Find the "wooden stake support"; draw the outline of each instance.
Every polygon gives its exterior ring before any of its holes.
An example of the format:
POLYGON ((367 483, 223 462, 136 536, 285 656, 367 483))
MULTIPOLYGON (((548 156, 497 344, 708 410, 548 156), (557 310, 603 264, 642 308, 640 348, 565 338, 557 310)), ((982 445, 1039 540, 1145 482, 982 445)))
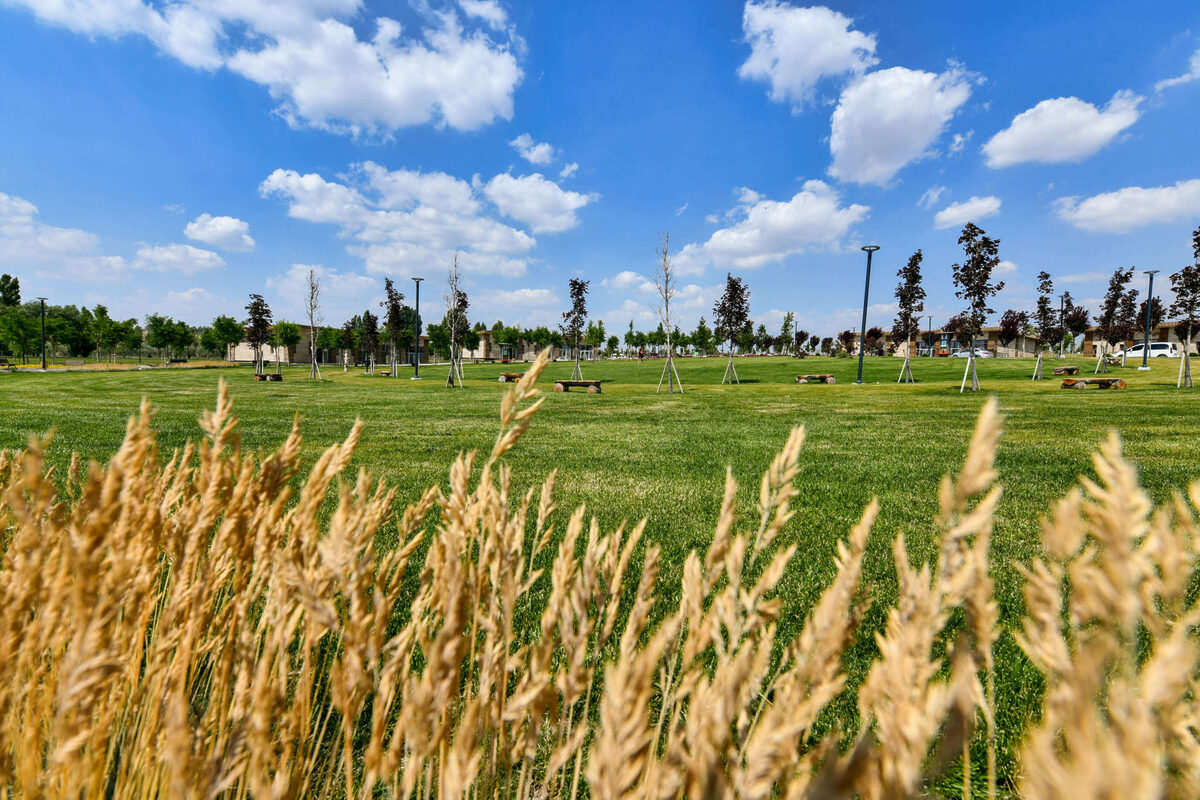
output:
POLYGON ((660 381, 656 390, 656 394, 661 391, 664 379, 667 380, 669 393, 674 393, 674 384, 678 385, 680 394, 684 392, 683 385, 673 361, 673 357, 669 352, 660 381), (674 382, 672 384, 672 377, 674 382))
POLYGON ((728 359, 727 367, 721 382, 722 385, 728 382, 729 384, 740 383, 734 364, 732 351, 728 359))

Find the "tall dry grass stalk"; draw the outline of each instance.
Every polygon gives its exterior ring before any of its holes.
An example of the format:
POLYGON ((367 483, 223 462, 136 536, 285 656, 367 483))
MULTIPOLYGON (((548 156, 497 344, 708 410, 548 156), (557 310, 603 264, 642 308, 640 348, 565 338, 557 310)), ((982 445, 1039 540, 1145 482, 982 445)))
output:
MULTIPOLYGON (((999 491, 993 464, 1001 424, 994 401, 985 405, 960 474, 943 480, 939 500, 940 553, 936 565, 911 565, 902 538, 893 544, 899 596, 876 640, 879 653, 856 692, 860 720, 853 731, 830 726, 831 704, 849 691, 843 660, 872 601, 862 582, 864 553, 879 506, 873 502, 838 550, 835 575, 792 642, 777 639, 778 585, 796 551, 779 538, 791 517, 803 430, 794 430, 762 479, 752 525, 743 529, 731 472, 711 544, 686 558, 678 607, 660 609, 659 548, 642 540, 645 523, 606 532, 579 507, 557 531, 553 472, 539 489, 516 495, 503 455, 517 443, 541 402, 534 384, 548 362, 544 354, 504 398, 497 442, 482 465, 469 453, 453 462, 448 482, 397 512, 394 492, 365 474, 343 478, 361 429, 325 452, 300 481, 298 425, 279 450, 261 459, 242 449, 224 384, 200 442, 161 460, 145 403, 108 466, 72 464, 61 495, 37 439, 23 452, 0 455, 0 605, 0 787, 11 797, 593 797, 894 798, 918 796, 961 771, 961 793, 989 797, 996 791, 994 646, 1000 633, 989 573, 989 543, 999 491), (396 527, 398 547, 379 553, 375 537, 384 524, 396 527), (969 764, 972 740, 987 754, 985 769, 969 764), (408 571, 424 547, 419 576, 408 571)), ((1016 788, 1028 798, 1200 796, 1195 607, 1190 603, 1198 525, 1184 496, 1155 511, 1114 437, 1096 455, 1097 476, 1059 502, 1043 526, 1047 558, 1025 569, 1028 612, 1017 640, 1048 682, 1044 706, 1022 749, 1016 788)))

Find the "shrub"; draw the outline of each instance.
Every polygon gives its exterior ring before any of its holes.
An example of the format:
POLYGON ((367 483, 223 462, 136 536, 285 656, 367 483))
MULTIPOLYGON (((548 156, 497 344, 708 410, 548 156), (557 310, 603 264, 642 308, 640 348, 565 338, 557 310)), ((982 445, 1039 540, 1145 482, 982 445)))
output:
MULTIPOLYGON (((555 530, 554 471, 539 489, 515 496, 505 457, 541 405, 534 384, 548 361, 545 353, 504 397, 497 442, 480 467, 471 453, 454 460, 446 489, 434 487, 396 514, 394 492, 364 473, 342 480, 361 428, 324 452, 293 493, 300 453, 298 425, 278 450, 262 459, 242 449, 225 386, 201 423, 205 438, 162 462, 145 402, 108 466, 72 464, 61 497, 37 439, 24 452, 0 455, 0 530, 7 530, 0 574, 0 783, 11 796, 81 797, 172 796, 569 796, 906 797, 921 793, 944 772, 956 771, 964 795, 996 788, 993 648, 1000 634, 988 563, 993 514, 1001 492, 992 466, 1001 424, 994 399, 985 405, 959 475, 943 479, 939 497, 940 552, 936 565, 911 566, 902 536, 892 544, 899 594, 877 639, 878 655, 857 691, 858 729, 843 731, 818 722, 849 689, 842 662, 872 601, 859 577, 877 506, 873 502, 838 549, 837 571, 794 641, 776 640, 777 586, 796 550, 776 541, 791 517, 803 430, 795 429, 763 477, 751 527, 741 529, 731 474, 710 545, 686 558, 678 606, 658 616, 660 550, 641 541, 645 523, 605 532, 577 508, 562 531, 555 530), (971 740, 980 741, 988 763, 974 770, 966 757, 971 740), (394 525, 397 546, 377 550, 377 533, 394 525), (318 522, 329 492, 336 497, 326 526, 318 522), (426 546, 418 582, 404 580, 426 546)), ((1030 798, 1197 796, 1196 607, 1190 602, 1198 526, 1183 496, 1155 510, 1112 436, 1094 457, 1098 478, 1069 493, 1042 524, 1046 556, 1025 568, 1027 615, 1015 637, 1046 680, 1045 705, 1025 737, 1015 789, 1030 798)))

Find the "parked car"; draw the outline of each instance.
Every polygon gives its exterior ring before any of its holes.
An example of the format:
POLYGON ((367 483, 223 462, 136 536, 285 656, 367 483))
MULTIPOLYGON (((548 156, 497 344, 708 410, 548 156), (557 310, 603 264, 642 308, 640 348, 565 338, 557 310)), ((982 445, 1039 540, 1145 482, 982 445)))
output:
MULTIPOLYGON (((1177 358, 1181 356, 1180 348, 1174 343, 1164 342, 1150 342, 1149 357, 1156 357, 1177 358)), ((1118 351, 1113 355, 1119 358, 1124 355, 1127 360, 1134 359, 1139 359, 1143 357, 1143 353, 1144 345, 1139 343, 1130 347, 1126 348, 1124 352, 1118 351)))
MULTIPOLYGON (((974 353, 976 358, 990 358, 994 356, 984 348, 975 348, 974 353)), ((970 349, 966 348, 958 351, 952 354, 952 357, 959 358, 968 358, 970 355, 970 349)))

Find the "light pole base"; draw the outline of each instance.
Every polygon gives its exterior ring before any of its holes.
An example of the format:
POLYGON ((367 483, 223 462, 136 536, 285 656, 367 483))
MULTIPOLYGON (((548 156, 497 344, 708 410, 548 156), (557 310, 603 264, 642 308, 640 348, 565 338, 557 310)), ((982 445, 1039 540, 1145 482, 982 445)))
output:
POLYGON ((410 380, 422 380, 422 378, 418 376, 414 376, 410 377, 410 380))
POLYGON ((853 382, 853 385, 862 385, 864 382, 861 380, 855 380, 857 381, 853 382))
POLYGON ((1139 371, 1150 371, 1152 367, 1146 366, 1140 366, 1136 368, 1139 371))

